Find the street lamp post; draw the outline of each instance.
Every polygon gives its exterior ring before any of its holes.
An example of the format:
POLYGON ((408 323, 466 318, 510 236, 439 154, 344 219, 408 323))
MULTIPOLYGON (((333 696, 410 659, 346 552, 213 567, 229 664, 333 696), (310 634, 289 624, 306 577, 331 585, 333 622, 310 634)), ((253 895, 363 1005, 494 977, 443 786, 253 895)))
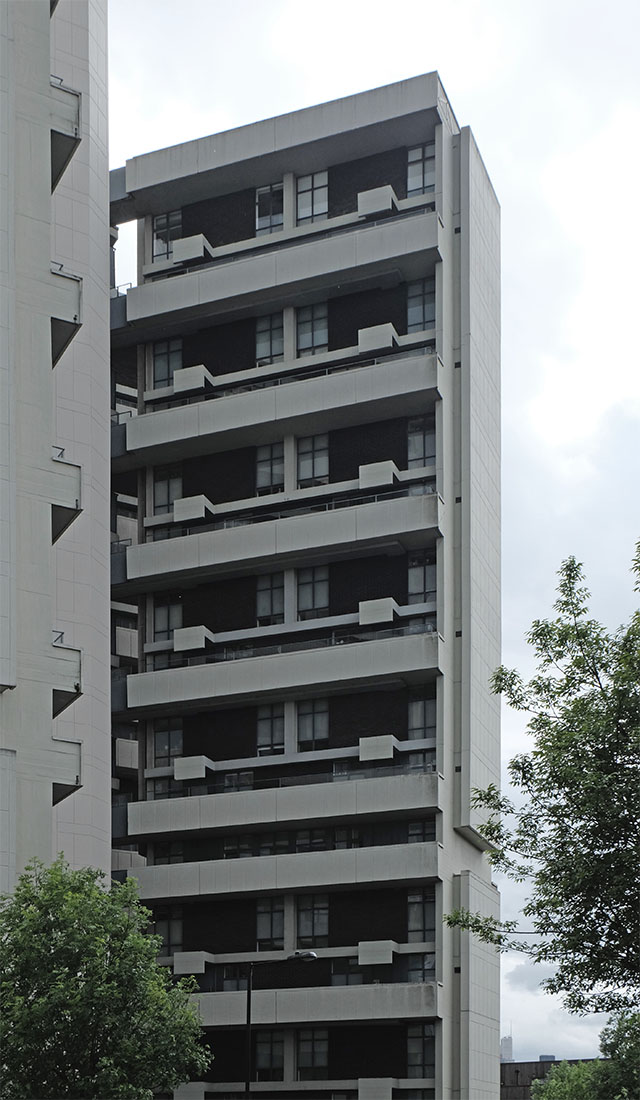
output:
POLYGON ((286 962, 312 962, 318 960, 316 952, 309 950, 299 950, 279 960, 255 960, 248 962, 247 967, 246 1023, 245 1028, 245 1041, 246 1045, 245 1060, 246 1071, 245 1090, 245 1096, 250 1098, 251 1092, 252 1068, 252 1001, 253 971, 256 966, 267 965, 275 965, 286 962))

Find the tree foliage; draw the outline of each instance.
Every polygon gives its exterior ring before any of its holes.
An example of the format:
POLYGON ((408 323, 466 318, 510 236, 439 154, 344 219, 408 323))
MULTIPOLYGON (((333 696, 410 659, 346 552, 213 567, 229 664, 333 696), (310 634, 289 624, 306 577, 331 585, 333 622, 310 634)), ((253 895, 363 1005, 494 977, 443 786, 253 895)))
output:
POLYGON ((105 884, 103 873, 90 869, 72 871, 60 856, 49 868, 35 860, 21 876, 13 894, 0 902, 0 1100, 67 1098, 122 1098, 126 1100, 150 1100, 155 1089, 167 1090, 205 1072, 210 1060, 191 997, 196 988, 194 978, 175 982, 167 971, 155 962, 161 938, 148 934, 151 913, 138 902, 134 882, 105 884))
MULTIPOLYGON (((638 1006, 640 995, 640 912, 638 822, 640 818, 640 612, 612 634, 589 616, 582 567, 571 557, 560 566, 555 619, 534 621, 527 638, 537 658, 537 672, 527 684, 516 671, 500 667, 493 677, 493 691, 504 695, 511 708, 529 714, 528 729, 534 740, 532 751, 516 756, 508 765, 511 782, 525 800, 520 805, 501 795, 495 786, 475 793, 475 804, 490 811, 483 833, 493 847, 492 863, 515 880, 531 882, 531 892, 523 911, 533 936, 520 940, 516 922, 500 923, 463 910, 450 914, 447 922, 465 927, 501 948, 525 951, 533 961, 555 965, 555 974, 542 983, 547 991, 563 994, 566 1007, 573 1012, 611 1011, 638 1006)), ((633 565, 637 579, 640 575, 640 554, 633 565)))
POLYGON ((600 1049, 605 1061, 594 1060, 571 1065, 565 1062, 553 1066, 548 1077, 533 1084, 531 1092, 533 1100, 640 1100, 640 1013, 622 1013, 603 1030, 600 1039, 600 1049))

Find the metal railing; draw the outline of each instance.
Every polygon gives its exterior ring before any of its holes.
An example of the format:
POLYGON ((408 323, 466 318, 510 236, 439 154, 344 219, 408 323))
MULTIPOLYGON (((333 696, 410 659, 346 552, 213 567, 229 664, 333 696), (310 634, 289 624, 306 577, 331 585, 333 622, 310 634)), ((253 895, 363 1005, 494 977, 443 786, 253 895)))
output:
MULTIPOLYGON (((354 630, 349 628, 334 630, 327 635, 309 639, 276 643, 243 642, 233 645, 217 645, 207 652, 195 656, 163 650, 162 654, 150 654, 147 671, 155 671, 165 668, 176 668, 284 654, 387 639, 389 638, 436 632, 436 615, 432 614, 412 618, 397 627, 381 629, 354 630), (161 662, 169 655, 169 663, 163 666, 161 662)), ((311 621, 301 628, 307 630, 312 628, 311 621)))
MULTIPOLYGON (((147 276, 147 283, 210 269, 266 253, 303 246, 310 241, 315 242, 328 239, 356 231, 380 226, 408 219, 422 216, 426 213, 435 213, 436 207, 434 201, 426 201, 423 205, 406 209, 387 216, 369 220, 358 216, 356 210, 348 212, 356 216, 349 223, 322 230, 311 229, 306 233, 282 240, 279 233, 254 239, 256 243, 250 247, 205 261, 164 270, 147 276)), ((229 246, 245 243, 241 241, 229 242, 229 246)))
POLYGON ((435 345, 432 340, 407 349, 391 349, 376 356, 364 359, 350 356, 335 362, 319 366, 312 366, 312 359, 298 361, 285 373, 251 382, 219 386, 212 385, 200 393, 185 397, 160 399, 156 402, 148 398, 146 404, 153 407, 148 411, 160 411, 216 399, 308 380, 356 369, 379 365, 390 359, 394 361, 416 357, 426 354, 435 354, 435 345))
POLYGON ((305 515, 334 511, 344 508, 415 496, 430 496, 436 493, 435 478, 414 482, 401 488, 378 493, 370 493, 364 492, 346 497, 337 497, 330 500, 301 506, 293 504, 290 508, 283 508, 276 511, 261 511, 250 514, 235 516, 207 523, 195 523, 187 525, 172 525, 170 529, 163 527, 147 529, 147 542, 166 540, 170 538, 185 537, 190 535, 247 526, 305 515))

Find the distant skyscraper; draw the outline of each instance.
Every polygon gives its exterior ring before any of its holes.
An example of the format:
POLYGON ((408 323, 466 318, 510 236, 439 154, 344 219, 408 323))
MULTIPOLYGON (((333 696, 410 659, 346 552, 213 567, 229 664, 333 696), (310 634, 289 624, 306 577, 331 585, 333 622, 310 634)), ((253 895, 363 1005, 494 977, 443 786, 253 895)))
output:
POLYGON ((509 1035, 501 1038, 500 1043, 500 1062, 513 1062, 513 1037, 509 1035))

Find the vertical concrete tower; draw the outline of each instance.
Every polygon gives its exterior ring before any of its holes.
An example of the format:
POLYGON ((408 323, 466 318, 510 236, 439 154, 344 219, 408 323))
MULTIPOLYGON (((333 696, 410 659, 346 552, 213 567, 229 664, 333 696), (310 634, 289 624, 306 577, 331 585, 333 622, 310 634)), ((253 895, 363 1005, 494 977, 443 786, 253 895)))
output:
POLYGON ((497 903, 470 799, 472 789, 498 779, 498 710, 488 680, 499 661, 499 214, 497 201, 470 130, 459 127, 436 73, 432 74, 136 158, 112 174, 112 223, 138 219, 139 285, 112 300, 113 433, 114 729, 116 749, 118 874, 134 873, 164 939, 166 964, 199 975, 202 1017, 216 1055, 209 1078, 179 1091, 181 1097, 237 1097, 249 1075, 254 1095, 331 1100, 496 1100, 499 1088, 498 963, 493 951, 442 925, 442 915, 458 904, 495 914, 497 903), (245 1046, 248 973, 253 977, 250 1059, 245 1046))
POLYGON ((109 611, 108 328, 108 257, 106 0, 2 0, 0 7, 0 747, 0 888, 9 889, 27 861, 36 856, 47 862, 61 849, 72 864, 108 868, 110 844, 110 768, 108 646, 109 611))

